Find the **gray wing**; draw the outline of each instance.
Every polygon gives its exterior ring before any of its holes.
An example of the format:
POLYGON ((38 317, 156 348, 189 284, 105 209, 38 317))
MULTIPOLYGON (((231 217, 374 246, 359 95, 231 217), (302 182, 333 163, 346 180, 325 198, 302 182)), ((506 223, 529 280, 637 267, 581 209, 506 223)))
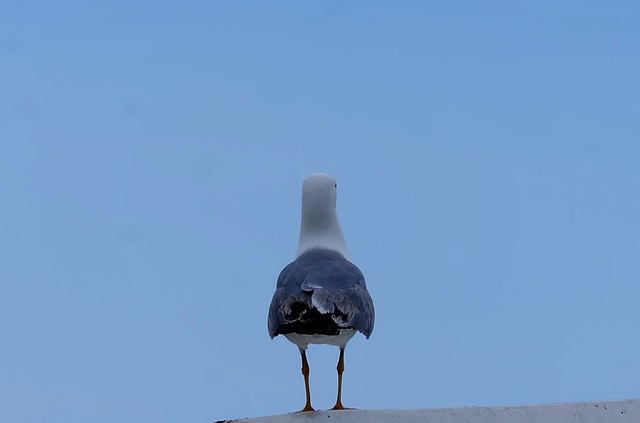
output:
MULTIPOLYGON (((356 266, 335 251, 318 249, 307 252, 284 268, 279 277, 269 311, 268 326, 269 333, 272 338, 281 333, 307 333, 310 315, 315 325, 333 325, 337 328, 355 328, 369 338, 373 329, 375 318, 373 302, 367 290, 363 274, 356 266)), ((329 329, 320 326, 321 333, 329 329)))

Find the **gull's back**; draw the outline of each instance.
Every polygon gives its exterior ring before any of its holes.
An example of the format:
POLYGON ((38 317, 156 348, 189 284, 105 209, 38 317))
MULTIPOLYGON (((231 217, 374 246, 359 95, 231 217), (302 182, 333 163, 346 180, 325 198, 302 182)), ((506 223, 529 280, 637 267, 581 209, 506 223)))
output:
POLYGON ((363 274, 357 267, 338 252, 327 249, 313 249, 302 254, 283 269, 278 279, 276 288, 269 311, 268 324, 269 333, 272 338, 278 335, 291 333, 306 334, 339 335, 342 329, 356 329, 368 338, 373 330, 375 317, 373 303, 367 289, 363 274))

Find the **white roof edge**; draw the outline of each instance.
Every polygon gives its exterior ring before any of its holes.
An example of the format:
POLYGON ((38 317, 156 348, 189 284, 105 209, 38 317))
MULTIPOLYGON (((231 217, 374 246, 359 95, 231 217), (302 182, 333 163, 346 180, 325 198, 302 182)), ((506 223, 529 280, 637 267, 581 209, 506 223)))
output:
POLYGON ((629 400, 580 402, 551 404, 487 407, 475 406, 456 408, 422 409, 406 410, 400 409, 370 410, 320 411, 308 413, 296 413, 236 420, 221 420, 225 422, 254 423, 280 423, 317 422, 362 423, 375 421, 381 423, 516 423, 524 422, 533 423, 591 423, 610 422, 635 423, 640 422, 640 398, 629 400))

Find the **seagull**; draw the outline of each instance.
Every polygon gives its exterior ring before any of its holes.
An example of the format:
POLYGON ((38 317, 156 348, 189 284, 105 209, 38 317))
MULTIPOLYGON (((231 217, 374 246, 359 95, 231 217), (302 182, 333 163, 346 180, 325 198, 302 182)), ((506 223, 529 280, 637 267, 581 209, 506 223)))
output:
POLYGON ((368 339, 373 331, 375 316, 373 302, 367 290, 364 276, 358 267, 350 261, 344 235, 336 211, 337 181, 326 173, 314 173, 305 180, 302 187, 302 207, 299 243, 295 259, 283 269, 279 276, 268 314, 268 331, 271 338, 281 334, 298 347, 302 360, 302 370, 306 392, 306 405, 301 411, 314 411, 311 402, 309 382, 309 368, 306 353, 309 344, 326 344, 338 346, 340 350, 338 365, 338 389, 336 403, 332 410, 344 410, 341 397, 345 346, 358 330, 368 339))

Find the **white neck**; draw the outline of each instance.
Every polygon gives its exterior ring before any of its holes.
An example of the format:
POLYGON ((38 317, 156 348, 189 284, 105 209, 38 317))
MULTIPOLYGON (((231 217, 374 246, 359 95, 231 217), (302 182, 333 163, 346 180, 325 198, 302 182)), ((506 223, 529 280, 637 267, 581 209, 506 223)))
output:
POLYGON ((314 248, 321 248, 335 250, 342 254, 345 258, 349 258, 348 252, 344 235, 335 209, 331 208, 325 208, 311 207, 303 201, 302 214, 299 244, 296 257, 314 248))

